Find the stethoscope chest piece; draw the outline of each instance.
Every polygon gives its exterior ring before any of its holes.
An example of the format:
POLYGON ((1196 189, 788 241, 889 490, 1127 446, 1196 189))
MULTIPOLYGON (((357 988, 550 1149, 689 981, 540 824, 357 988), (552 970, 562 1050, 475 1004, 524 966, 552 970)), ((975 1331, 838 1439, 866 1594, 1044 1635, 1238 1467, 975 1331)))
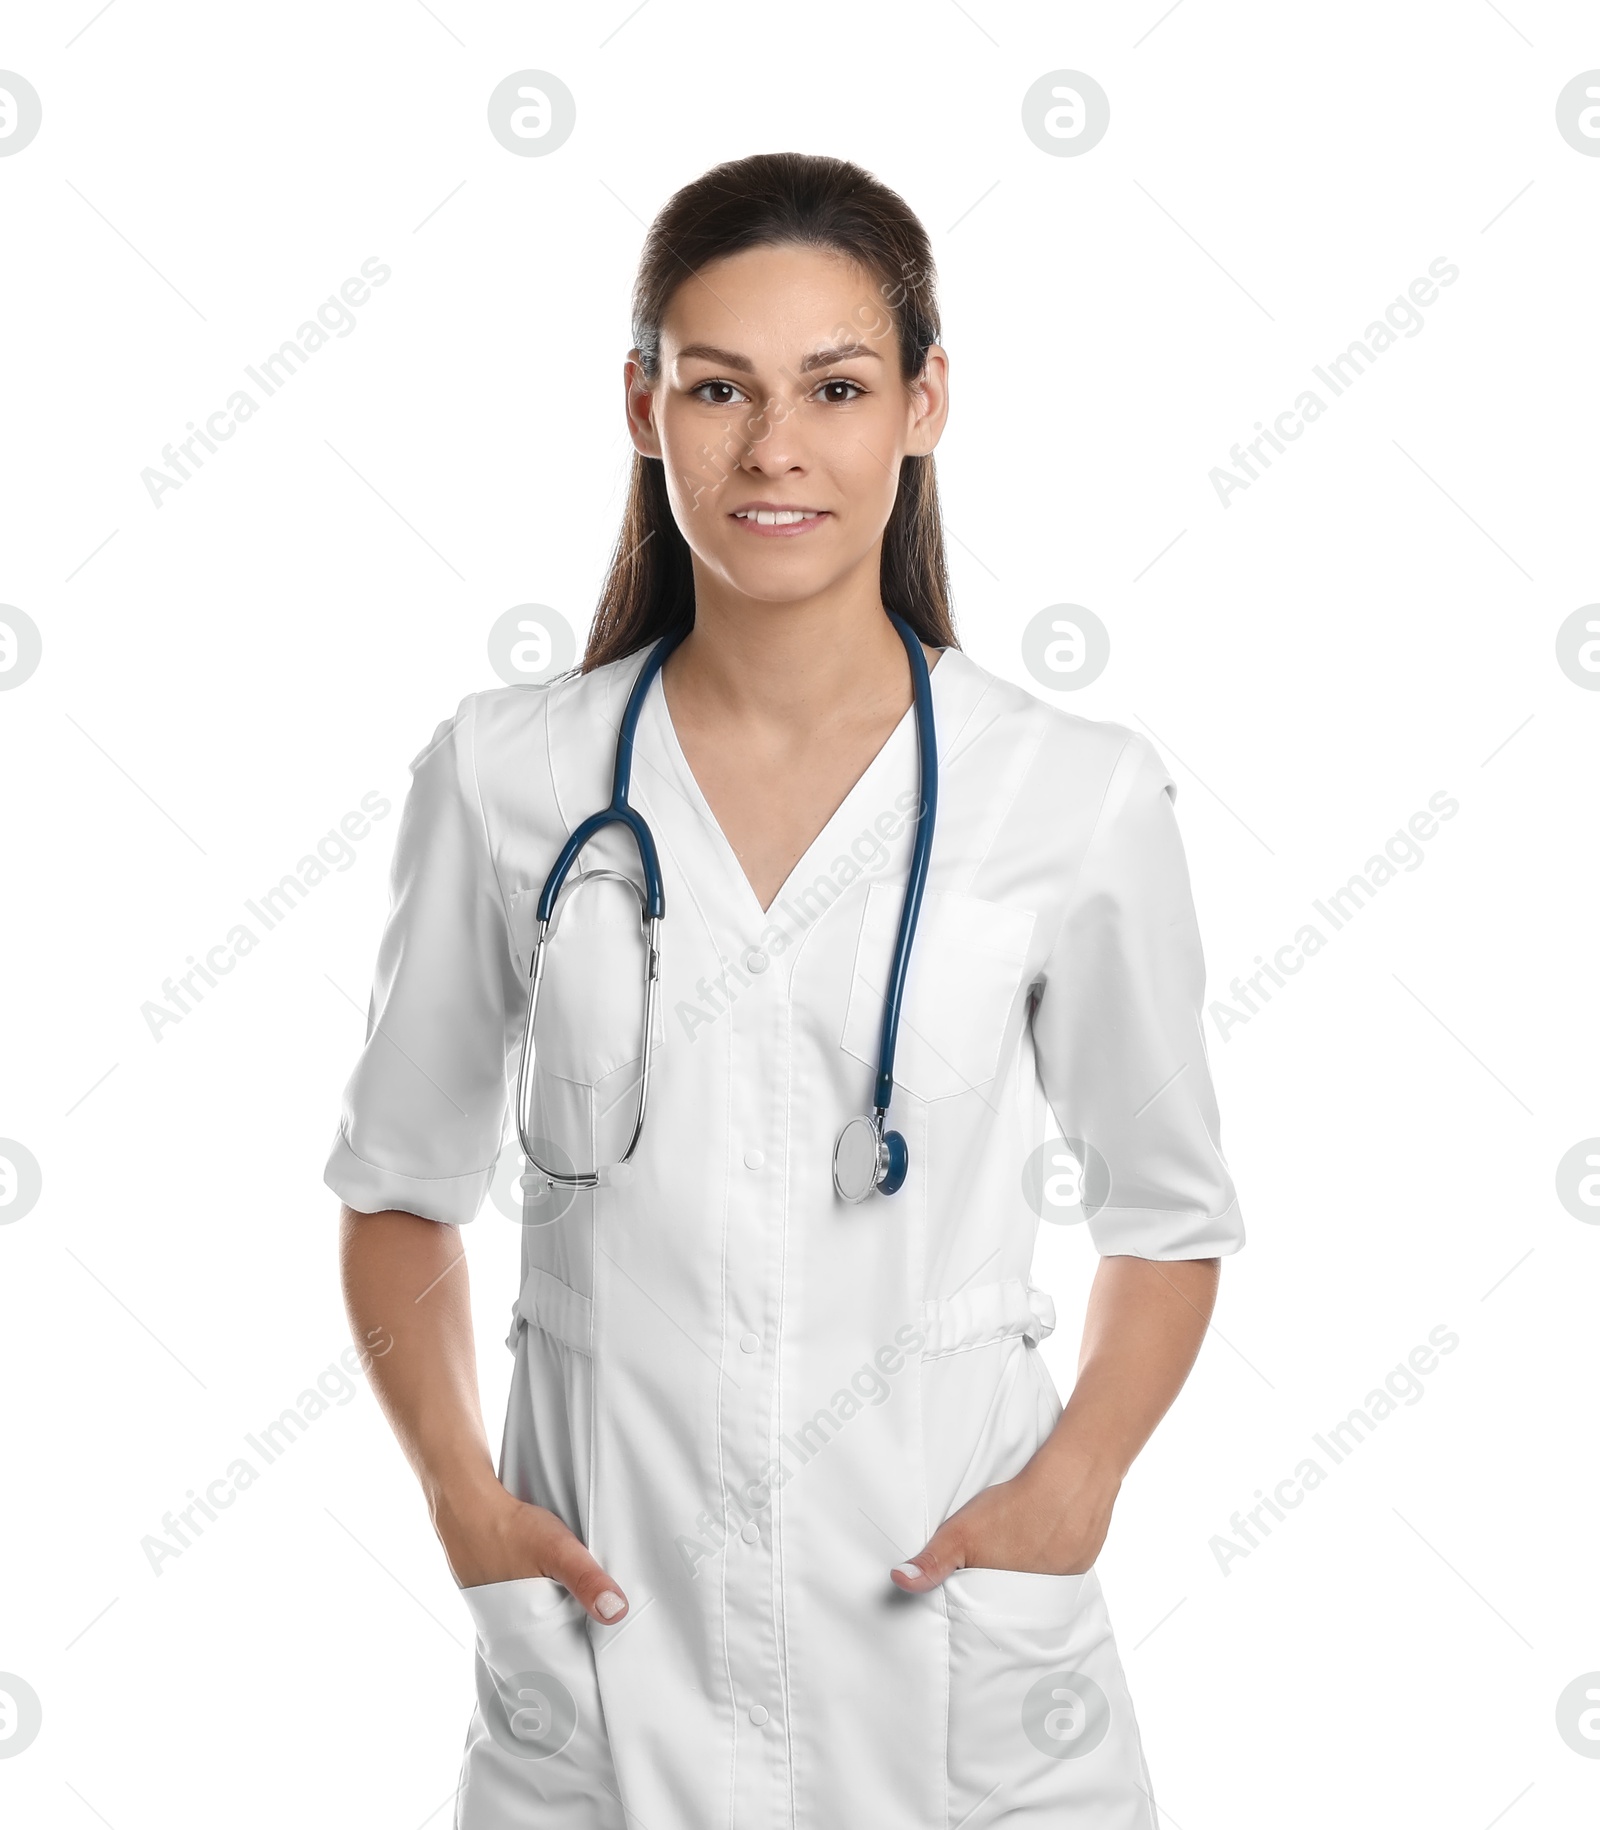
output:
POLYGON ((869 1117, 864 1115, 849 1119, 840 1131, 833 1154, 833 1181, 840 1198, 853 1204, 865 1201, 874 1191, 892 1195, 904 1184, 908 1168, 908 1151, 903 1137, 897 1132, 884 1132, 881 1112, 869 1117))

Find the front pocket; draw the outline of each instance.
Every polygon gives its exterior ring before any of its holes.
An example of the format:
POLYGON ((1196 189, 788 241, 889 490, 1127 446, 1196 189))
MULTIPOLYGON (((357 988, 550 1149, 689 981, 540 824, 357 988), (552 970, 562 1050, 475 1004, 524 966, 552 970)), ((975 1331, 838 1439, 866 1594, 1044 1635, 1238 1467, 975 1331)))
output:
POLYGON ((949 1824, 977 1830, 996 1822, 1086 1822, 1101 1830, 1155 1830, 1156 1818, 1135 1718, 1097 1576, 1093 1570, 1072 1576, 970 1567, 955 1572, 943 1583, 948 1613, 950 1657, 949 1724, 949 1824))
MULTIPOLYGON (((897 1038, 894 1075, 896 1085, 924 1101, 949 1097, 988 1083, 996 1073, 1006 1028, 1022 989, 1022 976, 1036 918, 1033 911, 958 891, 926 891, 911 950, 897 1038)), ((841 1047, 875 1070, 878 1064, 885 995, 892 968, 904 886, 874 882, 866 897, 841 1047)))
POLYGON ((624 1830, 601 1705, 587 1613, 564 1586, 552 1578, 530 1576, 460 1589, 476 1629, 475 1672, 478 1703, 469 1734, 461 1781, 457 1830, 503 1830, 527 1822, 573 1823, 624 1830))

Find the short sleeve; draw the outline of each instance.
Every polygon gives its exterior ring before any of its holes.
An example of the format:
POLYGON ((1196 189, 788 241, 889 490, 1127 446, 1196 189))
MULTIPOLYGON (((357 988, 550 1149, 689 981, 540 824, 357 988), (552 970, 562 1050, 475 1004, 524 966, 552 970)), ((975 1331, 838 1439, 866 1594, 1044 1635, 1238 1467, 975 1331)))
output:
POLYGON ((1109 1168, 1109 1189, 1087 1223, 1097 1252, 1158 1259, 1190 1259, 1232 1254, 1245 1243, 1239 1204, 1220 1146, 1220 1124, 1203 1029, 1204 962, 1186 860, 1174 809, 1176 784, 1149 740, 1133 732, 1118 756, 1036 996, 1032 1021, 1039 1080, 1064 1135, 1085 1143, 1109 1168))
POLYGON ((469 695, 413 762, 391 866, 389 911, 378 949, 364 1045, 344 1091, 340 1123, 323 1180, 353 1210, 368 1213, 396 1209, 455 1225, 475 1219, 491 1182, 507 1114, 508 1051, 520 1044, 522 986, 482 816, 473 758, 474 697, 469 695))

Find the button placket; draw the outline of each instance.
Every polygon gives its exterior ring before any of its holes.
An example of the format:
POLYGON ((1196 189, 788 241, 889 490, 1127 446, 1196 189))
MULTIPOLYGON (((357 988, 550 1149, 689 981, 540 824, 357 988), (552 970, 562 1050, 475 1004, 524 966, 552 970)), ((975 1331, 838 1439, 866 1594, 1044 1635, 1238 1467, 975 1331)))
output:
MULTIPOLYGON (((771 1722, 784 1686, 773 1586, 776 1580, 771 1524, 764 1515, 776 1496, 767 1481, 776 1426, 776 1304, 783 1277, 785 1217, 781 1149, 773 1146, 784 1134, 782 1114, 775 1109, 784 1083, 771 1064, 781 1059, 786 1021, 783 960, 747 945, 732 955, 737 969, 727 975, 728 1072, 730 1080, 726 1217, 723 1251, 724 1339, 737 1346, 724 1383, 722 1458, 744 1514, 724 1565, 725 1639, 734 1696, 743 1699, 745 1718, 758 1729, 771 1722), (753 1504, 746 1487, 752 1487, 763 1504, 753 1504)), ((785 1735, 736 1736, 732 1821, 765 1824, 791 1792, 785 1735)))

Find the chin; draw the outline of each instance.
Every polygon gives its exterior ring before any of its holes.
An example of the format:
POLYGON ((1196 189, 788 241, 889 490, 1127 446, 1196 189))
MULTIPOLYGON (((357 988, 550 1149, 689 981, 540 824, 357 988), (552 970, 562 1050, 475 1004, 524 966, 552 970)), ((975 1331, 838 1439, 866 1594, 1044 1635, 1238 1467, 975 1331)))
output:
POLYGON ((799 578, 745 577, 732 579, 733 586, 747 597, 778 609, 810 600, 828 588, 834 582, 833 575, 819 575, 814 577, 799 578))

